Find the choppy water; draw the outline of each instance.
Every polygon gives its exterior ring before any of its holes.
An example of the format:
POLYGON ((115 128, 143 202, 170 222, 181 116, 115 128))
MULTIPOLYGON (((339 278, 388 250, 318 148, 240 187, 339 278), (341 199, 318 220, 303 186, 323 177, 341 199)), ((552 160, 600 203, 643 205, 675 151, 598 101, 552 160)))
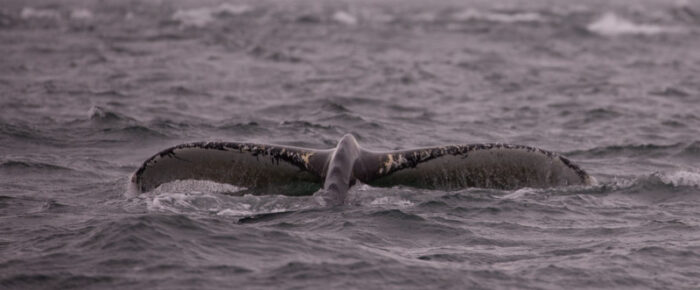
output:
POLYGON ((0 14, 0 289, 136 288, 190 289, 199 288, 390 288, 401 289, 484 288, 552 289, 577 288, 692 289, 700 286, 700 6, 691 1, 510 1, 493 4, 487 1, 429 3, 403 1, 345 2, 94 1, 2 1, 0 14), (344 133, 353 133, 366 149, 393 149, 455 143, 504 142, 536 146, 564 154, 598 179, 600 186, 510 191, 471 189, 454 192, 354 187, 349 205, 333 209, 313 209, 308 197, 228 196, 226 186, 203 182, 178 182, 136 197, 125 192, 129 174, 154 152, 179 143, 204 140, 249 141, 329 149, 344 133))

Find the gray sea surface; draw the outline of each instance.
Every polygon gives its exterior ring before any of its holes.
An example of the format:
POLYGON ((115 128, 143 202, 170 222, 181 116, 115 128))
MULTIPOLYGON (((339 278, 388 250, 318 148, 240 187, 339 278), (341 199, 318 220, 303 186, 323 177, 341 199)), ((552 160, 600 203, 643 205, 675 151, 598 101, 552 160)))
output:
POLYGON ((395 1, 156 1, 0 0, 0 289, 605 289, 700 289, 700 4, 695 1, 395 1), (231 186, 199 181, 174 182, 142 195, 128 192, 129 176, 145 159, 170 146, 193 141, 244 141, 330 149, 346 132, 354 135, 365 149, 390 150, 436 145, 498 142, 529 145, 561 153, 595 177, 599 185, 509 191, 473 188, 454 191, 430 191, 405 187, 375 188, 360 184, 352 188, 348 205, 329 209, 313 208, 311 197, 228 195, 231 186))

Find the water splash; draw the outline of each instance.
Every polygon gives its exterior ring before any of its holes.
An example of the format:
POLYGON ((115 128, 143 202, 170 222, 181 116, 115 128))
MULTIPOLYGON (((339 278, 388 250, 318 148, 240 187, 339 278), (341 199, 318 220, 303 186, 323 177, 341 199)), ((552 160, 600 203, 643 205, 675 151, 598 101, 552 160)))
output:
POLYGON ((129 192, 124 195, 128 197, 134 197, 145 205, 147 211, 156 212, 166 212, 190 215, 245 217, 254 215, 294 211, 311 208, 317 205, 308 197, 294 197, 275 195, 258 196, 249 194, 241 195, 240 192, 245 190, 245 188, 208 181, 189 180, 166 183, 150 192, 137 195, 129 192))
POLYGON ((662 183, 676 187, 695 187, 700 188, 700 173, 691 171, 679 170, 681 171, 677 171, 669 173, 656 173, 651 176, 658 178, 662 183))
POLYGON ((369 203, 369 205, 376 206, 383 206, 381 207, 389 206, 393 206, 401 208, 410 207, 414 206, 415 205, 412 201, 404 199, 399 197, 391 196, 383 196, 385 197, 380 197, 373 200, 369 203))

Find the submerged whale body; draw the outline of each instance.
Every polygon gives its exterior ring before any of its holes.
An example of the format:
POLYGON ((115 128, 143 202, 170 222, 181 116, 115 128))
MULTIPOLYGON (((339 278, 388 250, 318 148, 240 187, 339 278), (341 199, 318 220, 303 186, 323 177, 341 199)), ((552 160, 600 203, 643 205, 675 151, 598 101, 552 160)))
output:
POLYGON ((132 177, 131 183, 140 192, 150 191, 162 184, 178 180, 208 180, 248 188, 241 193, 296 195, 310 195, 316 192, 323 204, 341 204, 345 199, 347 191, 358 181, 372 186, 385 187, 400 185, 428 189, 452 190, 470 187, 513 189, 525 187, 540 188, 573 185, 586 185, 594 183, 594 179, 579 167, 560 155, 533 147, 503 144, 485 144, 453 145, 384 152, 370 151, 360 147, 353 135, 346 134, 334 149, 320 150, 287 146, 226 142, 206 142, 183 144, 164 150, 145 161, 132 177))

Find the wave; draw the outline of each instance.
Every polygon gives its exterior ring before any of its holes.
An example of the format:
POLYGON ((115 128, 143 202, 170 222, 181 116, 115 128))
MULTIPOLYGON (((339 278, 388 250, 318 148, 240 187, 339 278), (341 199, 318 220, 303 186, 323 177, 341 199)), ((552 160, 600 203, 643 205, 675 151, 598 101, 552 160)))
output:
POLYGON ((80 136, 80 140, 74 140, 66 141, 64 146, 92 146, 100 144, 107 146, 111 146, 117 144, 136 142, 144 142, 150 140, 160 140, 170 138, 170 135, 145 125, 112 125, 105 128, 81 128, 77 130, 76 135, 80 136))
POLYGON ((223 3, 214 7, 205 7, 193 9, 179 9, 172 15, 172 19, 180 23, 184 27, 196 27, 201 28, 215 21, 219 17, 240 15, 252 11, 252 7, 245 5, 236 5, 227 3, 223 3))
POLYGON ((155 120, 147 124, 113 110, 108 109, 104 107, 94 105, 88 111, 88 120, 82 119, 73 121, 68 124, 77 130, 76 134, 80 134, 86 137, 80 141, 89 143, 98 142, 105 142, 110 143, 119 142, 123 142, 140 138, 166 138, 170 136, 159 129, 168 129, 172 127, 178 128, 178 126, 169 126, 172 124, 166 124, 161 120, 155 120))
MULTIPOLYGON (((412 25, 422 25, 428 23, 457 24, 466 22, 470 23, 503 24, 511 25, 535 23, 573 23, 589 33, 609 36, 622 35, 652 35, 683 32, 689 30, 679 26, 662 25, 653 23, 637 23, 612 12, 603 13, 593 21, 589 20, 591 14, 596 13, 591 9, 584 6, 556 7, 545 7, 535 10, 519 8, 505 9, 496 7, 477 9, 462 5, 455 7, 439 5, 432 9, 423 9, 419 11, 399 10, 383 7, 363 8, 359 6, 349 8, 344 5, 332 5, 302 9, 297 9, 278 6, 223 3, 216 5, 197 5, 200 7, 172 9, 170 5, 160 3, 142 4, 138 8, 113 5, 111 12, 120 14, 108 16, 104 10, 93 11, 82 7, 63 9, 35 7, 25 7, 20 11, 4 17, 0 14, 0 26, 9 26, 16 22, 23 22, 35 26, 52 27, 67 21, 72 23, 99 22, 109 25, 115 22, 105 20, 121 19, 118 23, 130 22, 129 27, 141 24, 144 19, 155 19, 156 23, 176 24, 183 28, 204 28, 228 19, 254 13, 258 15, 263 14, 262 21, 294 21, 307 24, 336 23, 347 26, 405 23, 412 25), (141 20, 135 19, 135 15, 144 16, 141 20)), ((688 4, 666 6, 666 12, 634 11, 647 19, 662 20, 673 23, 682 23, 698 24, 700 17, 696 8, 688 4)), ((182 37, 182 31, 165 31, 156 32, 157 37, 182 37)))
MULTIPOLYGON (((619 207, 626 203, 647 205, 671 202, 700 200, 700 196, 697 192, 700 187, 700 172, 692 169, 650 173, 639 176, 600 176, 601 181, 597 185, 589 186, 575 186, 539 189, 525 188, 513 191, 503 190, 472 188, 455 191, 422 190, 407 187, 377 188, 361 184, 352 188, 347 205, 382 211, 387 210, 409 211, 414 208, 421 209, 430 209, 438 212, 453 211, 459 215, 506 214, 510 212, 542 212, 555 215, 569 213, 568 209, 558 207, 557 202, 579 206, 619 207), (523 208, 522 201, 532 204, 523 208), (468 208, 458 204, 471 204, 468 208)), ((164 185, 149 193, 137 195, 136 199, 150 211, 211 216, 226 216, 237 218, 315 208, 316 204, 312 197, 263 196, 241 195, 246 189, 229 185, 206 181, 177 181, 164 185)), ((628 150, 645 150, 649 148, 664 150, 670 147, 652 145, 634 146, 628 150)), ((674 145, 669 148, 684 148, 689 146, 674 145)), ((623 150, 618 147, 612 150, 623 150)))
POLYGON ((700 159, 700 141, 693 141, 695 142, 687 143, 683 143, 682 148, 681 150, 676 152, 673 157, 689 158, 696 159, 700 159))
POLYGON ((700 172, 692 170, 676 170, 665 172, 656 172, 641 176, 613 177, 603 182, 590 186, 575 186, 555 188, 541 189, 524 188, 506 194, 502 198, 517 198, 536 195, 545 195, 600 194, 625 193, 650 192, 661 195, 668 193, 686 192, 694 195, 700 187, 700 172))
POLYGON ((91 121, 109 123, 115 123, 120 122, 129 123, 136 122, 136 120, 122 114, 112 111, 100 106, 93 105, 88 111, 88 117, 91 121))
POLYGON ((336 11, 332 16, 331 18, 335 21, 341 24, 352 26, 357 25, 358 21, 357 17, 350 13, 345 11, 336 11))
POLYGON ((624 177, 614 177, 610 180, 593 186, 583 187, 578 186, 552 189, 524 189, 505 196, 507 198, 533 200, 546 200, 552 197, 566 198, 568 204, 599 208, 624 208, 632 206, 646 206, 682 202, 693 202, 700 201, 700 194, 698 194, 700 187, 700 172, 689 170, 678 170, 665 172, 655 172, 647 175, 624 177))
POLYGON ((692 24, 700 24, 700 12, 698 12, 698 6, 693 7, 693 3, 688 0, 678 0, 673 7, 670 12, 674 19, 677 20, 691 23, 692 24))
MULTIPOLYGON (((24 123, 7 123, 1 120, 0 121, 0 136, 4 135, 9 137, 13 139, 18 139, 31 142, 35 142, 44 144, 48 143, 52 144, 57 142, 57 140, 48 136, 48 134, 41 129, 36 126, 32 126, 24 123)), ((6 145, 9 144, 2 142, 6 145)))
POLYGON ((623 157, 627 156, 636 158, 645 156, 650 157, 671 157, 694 158, 700 158, 700 141, 694 141, 690 142, 681 142, 669 144, 653 144, 655 143, 639 144, 614 145, 591 148, 590 149, 565 152, 564 154, 569 157, 584 157, 593 158, 616 157, 623 157))
POLYGON ((10 160, 0 161, 0 171, 63 171, 73 171, 73 169, 48 163, 29 161, 10 160))
POLYGON ((62 9, 47 8, 27 7, 23 7, 18 16, 17 21, 13 21, 12 26, 15 23, 21 23, 24 25, 31 27, 36 27, 49 29, 57 27, 64 27, 67 25, 72 29, 79 29, 90 28, 96 15, 91 10, 81 7, 68 10, 62 9))
POLYGON ((700 188, 700 172, 697 172, 681 170, 667 173, 655 173, 642 180, 646 183, 654 185, 659 184, 670 187, 678 189, 679 188, 700 188))
POLYGON ((540 14, 532 12, 514 12, 510 13, 493 11, 481 11, 472 9, 468 9, 456 13, 451 16, 452 19, 458 21, 482 21, 502 23, 525 23, 542 22, 546 19, 540 14))
MULTIPOLYGON (((114 257, 123 256, 122 253, 149 252, 156 254, 161 251, 171 249, 176 246, 167 241, 176 240, 188 232, 195 232, 199 235, 206 235, 210 233, 206 225, 185 215, 136 215, 118 219, 90 221, 87 225, 80 229, 80 235, 74 238, 73 246, 78 251, 92 255, 99 253, 107 253, 114 257)), ((144 263, 145 257, 132 257, 144 263)))
POLYGON ((19 14, 22 19, 51 19, 58 20, 62 18, 60 11, 53 9, 45 9, 29 7, 24 7, 19 14))
POLYGON ((396 209, 388 209, 386 210, 376 211, 371 214, 371 216, 380 218, 380 220, 393 221, 398 220, 403 221, 407 221, 422 222, 427 220, 418 215, 403 211, 396 209))
POLYGON ((108 275, 89 275, 62 273, 55 273, 51 274, 12 274, 2 278, 0 284, 11 289, 30 289, 47 288, 47 285, 52 285, 48 288, 65 289, 77 289, 85 287, 91 288, 99 285, 103 286, 112 284, 116 279, 116 277, 108 275))
POLYGON ((160 186, 151 192, 134 196, 131 191, 125 194, 133 197, 132 202, 144 203, 148 211, 157 212, 167 212, 181 214, 228 216, 236 218, 265 214, 294 211, 316 206, 311 197, 293 197, 273 195, 265 196, 241 195, 245 188, 208 181, 187 180, 171 182, 160 186))
MULTIPOLYGON (((237 132, 239 131, 244 132, 263 131, 267 130, 267 126, 263 126, 257 121, 241 122, 235 121, 225 121, 215 127, 225 130, 232 130, 237 132)), ((265 125, 270 125, 269 123, 265 125)))
POLYGON ((669 33, 677 33, 682 32, 682 29, 678 27, 674 27, 651 24, 638 24, 624 18, 612 12, 609 12, 604 14, 586 27, 588 31, 598 34, 606 36, 631 35, 653 35, 669 33))
POLYGON ((11 14, 6 12, 7 11, 0 10, 0 28, 8 28, 14 26, 18 21, 17 17, 11 14))

